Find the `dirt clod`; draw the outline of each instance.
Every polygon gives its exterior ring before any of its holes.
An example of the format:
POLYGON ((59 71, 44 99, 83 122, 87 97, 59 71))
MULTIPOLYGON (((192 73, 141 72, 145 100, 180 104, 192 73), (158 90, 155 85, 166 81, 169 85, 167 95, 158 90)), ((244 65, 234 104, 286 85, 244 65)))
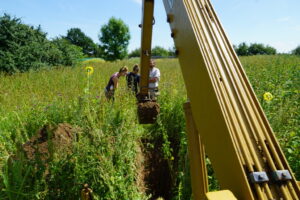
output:
POLYGON ((66 123, 63 123, 56 126, 46 125, 39 130, 35 136, 34 136, 27 142, 23 145, 23 149, 25 153, 28 160, 34 160, 38 159, 42 161, 47 161, 51 156, 53 152, 58 153, 67 154, 71 153, 72 149, 72 143, 75 133, 75 129, 70 125, 66 123))
POLYGON ((139 103, 138 106, 138 112, 139 122, 142 124, 151 124, 155 122, 158 114, 159 114, 160 110, 160 107, 158 103, 150 101, 143 103, 139 103))

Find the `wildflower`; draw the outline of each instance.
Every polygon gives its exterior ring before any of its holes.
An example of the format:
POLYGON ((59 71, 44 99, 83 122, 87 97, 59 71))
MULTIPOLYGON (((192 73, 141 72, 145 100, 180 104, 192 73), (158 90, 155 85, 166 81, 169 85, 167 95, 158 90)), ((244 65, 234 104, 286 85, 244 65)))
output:
POLYGON ((88 66, 86 67, 85 68, 86 72, 89 77, 92 73, 93 75, 94 69, 92 66, 88 66))
POLYGON ((264 93, 263 97, 266 102, 270 102, 274 97, 273 96, 270 92, 265 92, 267 93, 264 93))

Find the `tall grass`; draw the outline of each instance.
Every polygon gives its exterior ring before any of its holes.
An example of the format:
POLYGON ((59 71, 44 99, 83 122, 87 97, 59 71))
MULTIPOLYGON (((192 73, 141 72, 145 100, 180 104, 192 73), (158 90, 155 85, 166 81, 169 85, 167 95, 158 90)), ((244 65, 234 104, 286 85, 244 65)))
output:
MULTIPOLYGON (((0 199, 78 199, 82 184, 88 183, 95 193, 95 199, 145 199, 149 198, 137 186, 138 167, 136 159, 141 138, 150 138, 161 141, 160 151, 168 166, 172 180, 172 193, 173 199, 189 199, 191 192, 189 182, 184 116, 182 106, 186 99, 186 92, 177 59, 157 60, 157 65, 161 70, 160 97, 161 113, 156 124, 148 126, 142 126, 137 123, 135 97, 127 91, 124 79, 121 80, 121 84, 116 94, 116 99, 114 103, 106 101, 103 90, 111 74, 124 65, 130 68, 139 60, 125 60, 112 63, 104 62, 85 63, 72 68, 60 67, 54 70, 25 73, 12 76, 0 76, 0 199), (20 153, 21 145, 30 139, 44 124, 56 124, 65 122, 69 123, 78 130, 73 145, 72 154, 54 155, 47 169, 27 161, 20 153), (86 76, 85 65, 93 65, 95 72, 90 76, 86 76), (49 175, 45 176, 45 170, 49 171, 49 175)), ((300 179, 300 141, 299 96, 300 58, 291 56, 255 56, 241 58, 247 74, 286 155, 298 179, 300 179), (263 99, 264 92, 270 92, 274 97, 273 101, 267 102, 263 99)), ((213 181, 211 186, 216 187, 213 181)))
POLYGON ((300 179, 300 56, 292 56, 284 55, 282 56, 266 56, 244 57, 241 60, 243 64, 251 83, 260 102, 278 139, 289 162, 298 180, 300 179), (269 91, 274 97, 271 102, 264 101, 263 94, 269 91))

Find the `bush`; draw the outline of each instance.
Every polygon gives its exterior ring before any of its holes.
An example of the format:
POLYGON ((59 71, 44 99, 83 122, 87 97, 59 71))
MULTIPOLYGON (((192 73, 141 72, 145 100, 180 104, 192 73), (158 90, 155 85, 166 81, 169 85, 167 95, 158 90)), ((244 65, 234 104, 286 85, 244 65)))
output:
POLYGON ((300 44, 297 48, 292 51, 292 54, 296 55, 300 55, 300 44))
MULTIPOLYGON (((152 48, 152 56, 157 57, 165 57, 174 56, 176 55, 175 50, 176 52, 175 48, 171 48, 167 50, 167 49, 164 48, 159 46, 154 46, 156 47, 152 48)), ((128 57, 131 58, 136 57, 140 57, 140 53, 141 49, 139 48, 136 49, 129 53, 128 57)))
POLYGON ((254 43, 249 46, 244 42, 238 45, 239 46, 234 46, 234 48, 238 56, 243 56, 260 55, 274 55, 277 53, 276 49, 270 46, 262 44, 256 43, 254 43))
POLYGON ((235 48, 236 53, 240 56, 248 56, 249 54, 249 47, 245 42, 240 44, 239 45, 239 46, 235 48))
POLYGON ((260 44, 254 43, 255 44, 251 44, 248 51, 249 51, 249 55, 275 55, 277 53, 276 49, 267 45, 268 46, 262 45, 264 44, 260 44))
POLYGON ((90 37, 86 36, 85 33, 82 32, 81 29, 77 28, 72 28, 68 30, 67 35, 65 38, 66 39, 72 44, 73 44, 82 48, 83 53, 89 56, 95 56, 97 53, 97 46, 90 37))
POLYGON ((8 74, 12 74, 16 72, 23 72, 28 71, 31 69, 38 69, 42 67, 47 67, 57 65, 72 65, 76 59, 82 57, 81 49, 62 41, 56 40, 52 42, 46 38, 46 34, 42 31, 40 26, 36 28, 28 25, 23 24, 19 18, 13 17, 5 13, 4 16, 0 17, 0 71, 8 74))
POLYGON ((177 57, 176 52, 176 48, 174 45, 173 47, 168 49, 168 52, 169 56, 173 57, 177 57))
POLYGON ((78 46, 74 45, 73 45, 67 40, 63 38, 58 38, 54 40, 52 42, 55 46, 60 52, 60 60, 56 62, 62 65, 72 65, 76 64, 76 63, 79 58, 83 58, 82 48, 78 46))
POLYGON ((140 53, 141 49, 139 48, 136 49, 130 52, 128 56, 129 58, 140 57, 140 53))
POLYGON ((5 13, 4 16, 0 18, 0 53, 1 57, 0 64, 0 70, 9 73, 13 73, 18 71, 22 72, 27 71, 31 68, 38 68, 43 66, 43 61, 47 59, 47 51, 51 46, 46 38, 46 34, 42 32, 40 27, 36 28, 26 25, 22 24, 20 19, 16 18, 13 18, 5 13))
POLYGON ((152 56, 159 57, 168 57, 169 55, 169 54, 168 50, 164 49, 163 47, 157 46, 153 48, 152 51, 152 56))

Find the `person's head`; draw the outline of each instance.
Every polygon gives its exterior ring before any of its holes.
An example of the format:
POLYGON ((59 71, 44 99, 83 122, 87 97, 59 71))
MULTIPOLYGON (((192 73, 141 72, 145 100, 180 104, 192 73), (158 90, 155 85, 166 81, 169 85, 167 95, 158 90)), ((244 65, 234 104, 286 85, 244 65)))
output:
POLYGON ((154 59, 151 59, 150 62, 150 67, 152 70, 153 66, 154 68, 156 64, 154 59))
POLYGON ((119 74, 121 76, 125 76, 127 74, 128 70, 129 69, 125 66, 121 68, 120 67, 119 74))
POLYGON ((133 68, 133 73, 138 74, 139 70, 139 67, 136 63, 133 68))

